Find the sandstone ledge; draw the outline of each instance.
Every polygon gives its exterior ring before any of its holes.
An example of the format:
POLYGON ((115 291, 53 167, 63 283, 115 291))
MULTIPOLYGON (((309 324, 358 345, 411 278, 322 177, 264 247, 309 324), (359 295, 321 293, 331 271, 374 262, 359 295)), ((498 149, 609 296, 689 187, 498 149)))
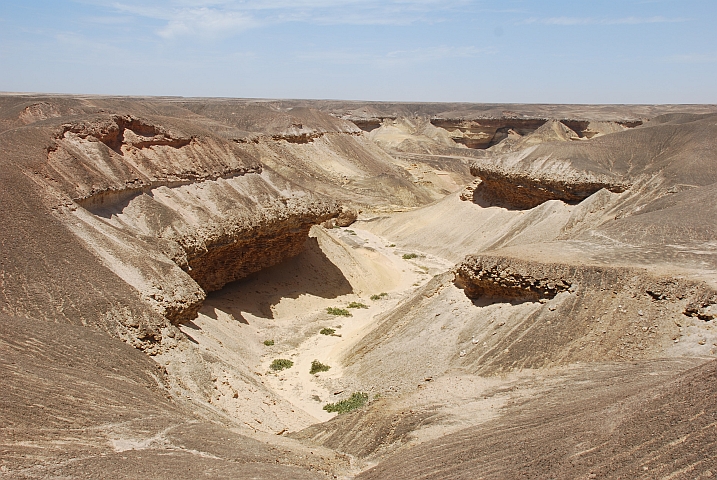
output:
POLYGON ((678 279, 654 277, 644 270, 637 268, 538 262, 503 256, 481 255, 470 255, 454 269, 455 284, 464 290, 467 297, 474 299, 521 301, 536 301, 553 298, 558 294, 565 291, 576 292, 589 290, 611 292, 620 290, 628 286, 634 290, 641 291, 654 301, 677 301, 685 303, 685 314, 704 318, 712 312, 712 305, 717 303, 717 293, 704 283, 678 279))
POLYGON ((550 176, 501 168, 495 165, 477 164, 471 165, 471 173, 483 181, 474 191, 474 200, 511 208, 526 209, 533 208, 548 200, 559 200, 569 203, 575 203, 583 200, 601 189, 605 189, 615 193, 622 193, 629 188, 630 184, 605 176, 586 173, 562 176, 558 175, 550 176))

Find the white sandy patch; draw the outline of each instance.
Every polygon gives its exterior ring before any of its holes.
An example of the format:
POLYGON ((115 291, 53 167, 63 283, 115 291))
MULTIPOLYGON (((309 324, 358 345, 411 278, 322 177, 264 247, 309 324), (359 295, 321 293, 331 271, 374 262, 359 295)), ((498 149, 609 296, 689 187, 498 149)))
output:
MULTIPOLYGON (((280 357, 290 359, 295 363, 291 368, 267 376, 267 382, 276 394, 321 421, 326 421, 336 415, 323 410, 323 406, 334 398, 333 392, 321 383, 320 378, 340 378, 343 373, 340 360, 356 343, 375 327, 378 316, 396 305, 399 301, 432 278, 431 272, 442 271, 450 267, 450 263, 433 256, 420 254, 416 259, 402 259, 405 252, 392 247, 388 241, 367 231, 353 228, 315 231, 323 251, 339 267, 359 293, 344 295, 331 300, 305 297, 293 301, 289 299, 282 300, 274 309, 282 317, 290 315, 295 307, 321 312, 329 306, 344 308, 353 301, 365 304, 370 308, 351 308, 352 317, 337 316, 330 319, 325 326, 336 329, 336 336, 312 335, 295 348, 282 352, 280 357), (332 367, 329 371, 312 375, 308 372, 314 359, 332 367), (388 293, 382 300, 371 301, 370 294, 388 293)), ((264 355, 263 364, 267 371, 276 354, 264 355)))

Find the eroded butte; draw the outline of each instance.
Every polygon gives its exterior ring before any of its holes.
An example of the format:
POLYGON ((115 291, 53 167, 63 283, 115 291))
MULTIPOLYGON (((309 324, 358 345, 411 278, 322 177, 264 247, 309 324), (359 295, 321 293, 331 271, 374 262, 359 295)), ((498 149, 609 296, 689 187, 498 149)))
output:
POLYGON ((717 470, 717 106, 595 106, 360 103, 356 102, 5 95, 0 96, 0 369, 0 477, 15 478, 711 478, 717 470))

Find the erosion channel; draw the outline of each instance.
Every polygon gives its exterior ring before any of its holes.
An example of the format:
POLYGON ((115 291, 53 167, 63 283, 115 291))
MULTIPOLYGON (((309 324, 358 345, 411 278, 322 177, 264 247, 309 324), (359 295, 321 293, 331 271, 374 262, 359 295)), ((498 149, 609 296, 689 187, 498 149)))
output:
POLYGON ((717 474, 717 209, 717 109, 710 106, 594 106, 361 103, 357 102, 4 95, 0 96, 0 203, 3 207, 0 295, 2 393, 0 475, 10 478, 102 477, 108 470, 113 478, 519 478, 707 478, 717 474))

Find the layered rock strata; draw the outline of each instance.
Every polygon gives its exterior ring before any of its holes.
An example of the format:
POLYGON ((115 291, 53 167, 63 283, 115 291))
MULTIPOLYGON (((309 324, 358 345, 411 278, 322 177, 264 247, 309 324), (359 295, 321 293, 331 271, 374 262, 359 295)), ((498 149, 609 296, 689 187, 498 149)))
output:
POLYGON ((553 298, 561 292, 590 289, 604 291, 610 291, 624 285, 639 284, 644 294, 656 301, 682 301, 686 304, 684 314, 711 320, 710 314, 717 303, 717 292, 701 282, 653 277, 643 270, 635 268, 538 262, 503 256, 488 255, 470 255, 454 269, 455 283, 471 299, 535 301, 553 298))
POLYGON ((474 161, 470 168, 471 173, 483 181, 475 191, 475 200, 511 208, 524 209, 532 208, 548 200, 559 200, 569 203, 577 203, 603 188, 617 194, 630 188, 630 182, 597 163, 587 162, 580 158, 552 158, 552 149, 542 144, 531 146, 520 151, 474 161))
POLYGON ((528 172, 510 169, 504 169, 497 165, 486 162, 472 164, 471 173, 483 181, 474 191, 474 199, 480 201, 510 208, 523 209, 533 208, 549 200, 559 200, 569 203, 576 203, 603 189, 616 193, 621 193, 627 190, 630 185, 617 179, 584 172, 565 175, 550 176, 541 172, 528 172))
POLYGON ((175 324, 194 318, 208 292, 299 253, 312 226, 340 214, 339 206, 334 202, 307 192, 277 175, 263 169, 260 163, 235 144, 202 131, 186 133, 172 121, 116 114, 99 116, 63 124, 47 152, 47 162, 35 172, 47 183, 68 197, 58 211, 69 213, 71 230, 111 269, 136 289, 157 312, 175 324))

